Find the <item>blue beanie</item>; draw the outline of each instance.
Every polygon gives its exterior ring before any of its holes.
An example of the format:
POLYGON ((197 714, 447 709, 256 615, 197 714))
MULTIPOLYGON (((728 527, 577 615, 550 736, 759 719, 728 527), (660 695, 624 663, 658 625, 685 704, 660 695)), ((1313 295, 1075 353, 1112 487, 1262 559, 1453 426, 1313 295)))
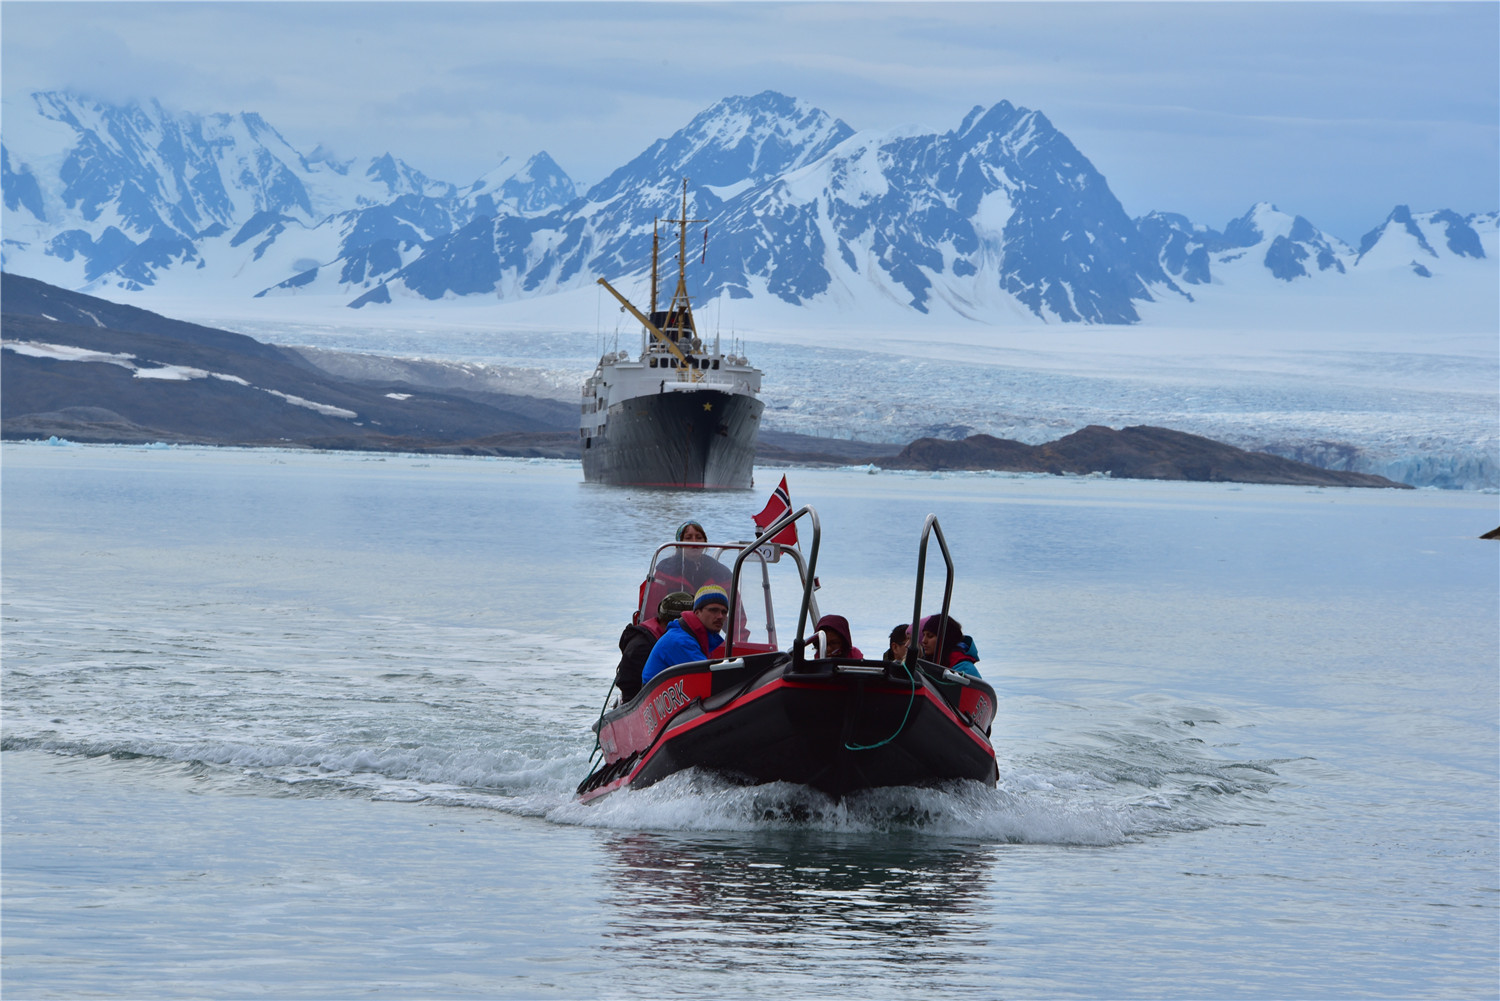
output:
POLYGON ((693 603, 693 610, 696 611, 708 604, 721 604, 727 609, 729 604, 726 591, 722 587, 715 585, 705 585, 696 592, 693 603))
POLYGON ((688 520, 681 524, 677 529, 675 539, 677 541, 682 541, 685 530, 690 526, 697 527, 702 534, 707 538, 707 534, 702 525, 695 520, 688 520))

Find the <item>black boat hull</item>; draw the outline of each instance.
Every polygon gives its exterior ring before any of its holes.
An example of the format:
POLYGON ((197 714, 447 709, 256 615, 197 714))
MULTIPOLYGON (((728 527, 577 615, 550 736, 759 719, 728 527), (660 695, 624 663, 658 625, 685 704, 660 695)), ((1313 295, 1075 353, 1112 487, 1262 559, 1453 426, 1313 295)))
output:
POLYGON ((853 663, 813 663, 812 670, 792 671, 782 657, 779 663, 746 671, 721 673, 698 670, 670 676, 606 718, 600 732, 607 761, 578 788, 584 800, 627 786, 639 789, 692 766, 749 784, 783 781, 811 786, 838 800, 859 790, 890 786, 926 785, 947 780, 971 780, 993 785, 997 779, 996 759, 987 732, 995 710, 993 689, 980 681, 958 693, 924 675, 914 686, 901 670, 853 663))
POLYGON ((602 433, 583 440, 582 458, 585 481, 611 485, 684 489, 749 489, 752 485, 753 464, 763 403, 755 397, 706 388, 687 391, 672 391, 630 398, 610 407, 602 433))

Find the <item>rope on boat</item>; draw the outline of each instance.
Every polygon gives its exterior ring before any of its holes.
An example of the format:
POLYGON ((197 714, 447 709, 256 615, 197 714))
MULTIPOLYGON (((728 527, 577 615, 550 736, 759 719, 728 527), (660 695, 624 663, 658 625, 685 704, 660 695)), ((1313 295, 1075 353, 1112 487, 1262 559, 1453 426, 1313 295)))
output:
POLYGON ((592 775, 596 767, 602 763, 603 756, 602 747, 600 743, 600 732, 602 728, 602 720, 607 711, 610 697, 614 691, 613 684, 607 692, 599 714, 598 721, 594 729, 596 735, 594 747, 590 755, 588 770, 588 774, 592 775))
POLYGON ((902 721, 891 735, 884 739, 875 743, 866 745, 844 744, 845 749, 852 751, 859 751, 877 749, 894 741, 902 732, 909 718, 911 708, 914 703, 917 683, 904 659, 901 663, 911 685, 908 703, 902 721))

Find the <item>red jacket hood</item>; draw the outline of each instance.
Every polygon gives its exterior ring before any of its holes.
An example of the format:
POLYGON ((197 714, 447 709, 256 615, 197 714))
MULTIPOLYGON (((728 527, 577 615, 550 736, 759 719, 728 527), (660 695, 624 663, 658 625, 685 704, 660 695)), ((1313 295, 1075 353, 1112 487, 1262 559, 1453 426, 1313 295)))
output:
POLYGON ((846 618, 842 616, 830 614, 822 616, 817 622, 815 629, 839 636, 843 642, 846 657, 862 659, 862 655, 853 644, 850 628, 846 618))

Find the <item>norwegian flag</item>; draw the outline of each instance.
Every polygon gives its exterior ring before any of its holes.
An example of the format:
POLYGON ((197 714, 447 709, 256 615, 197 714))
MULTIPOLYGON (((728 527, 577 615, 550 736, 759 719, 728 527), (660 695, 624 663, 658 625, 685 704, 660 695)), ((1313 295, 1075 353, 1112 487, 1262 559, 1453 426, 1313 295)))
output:
MULTIPOLYGON (((775 490, 764 509, 753 519, 758 532, 762 532, 784 514, 792 509, 786 479, 784 475, 779 485, 775 490)), ((798 541, 795 525, 789 525, 775 536, 771 541, 779 544, 796 545, 798 541)))

